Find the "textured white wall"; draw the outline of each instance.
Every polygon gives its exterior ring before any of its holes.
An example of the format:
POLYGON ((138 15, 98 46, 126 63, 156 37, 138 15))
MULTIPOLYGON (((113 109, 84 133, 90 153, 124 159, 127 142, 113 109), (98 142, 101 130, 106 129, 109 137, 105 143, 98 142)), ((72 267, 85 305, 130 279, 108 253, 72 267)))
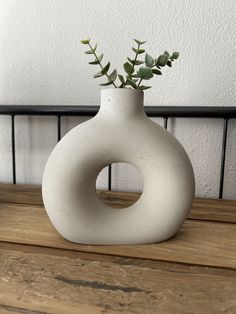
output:
MULTIPOLYGON (((110 60, 120 71, 127 56, 132 55, 131 47, 133 37, 148 41, 146 47, 150 54, 158 55, 166 49, 171 51, 176 50, 180 51, 180 58, 171 69, 165 69, 164 75, 151 81, 153 88, 145 92, 145 105, 174 105, 230 106, 235 105, 235 0, 187 0, 183 1, 167 0, 163 1, 145 0, 130 1, 122 0, 0 0, 0 104, 37 104, 80 105, 99 104, 99 94, 100 88, 92 76, 97 69, 87 64, 89 57, 83 54, 84 47, 80 43, 80 39, 90 37, 99 43, 99 50, 105 53, 105 60, 110 60)), ((219 181, 219 173, 222 127, 222 121, 177 119, 170 121, 170 129, 183 144, 189 154, 194 166, 197 185, 197 195, 212 197, 217 196, 219 181)), ((17 137, 17 174, 18 182, 27 182, 40 183, 44 166, 48 156, 56 142, 56 118, 36 118, 18 117, 16 125, 17 137)), ((236 122, 232 121, 229 128, 229 139, 228 143, 225 197, 236 198, 236 122)), ((9 182, 11 178, 9 117, 2 117, 0 121, 0 182, 9 182)), ((115 166, 114 188, 139 189, 141 184, 136 178, 131 169, 126 169, 125 175, 120 166, 115 166)), ((84 119, 75 118, 63 118, 63 133, 84 119)), ((105 186, 105 175, 99 178, 99 186, 105 186)))

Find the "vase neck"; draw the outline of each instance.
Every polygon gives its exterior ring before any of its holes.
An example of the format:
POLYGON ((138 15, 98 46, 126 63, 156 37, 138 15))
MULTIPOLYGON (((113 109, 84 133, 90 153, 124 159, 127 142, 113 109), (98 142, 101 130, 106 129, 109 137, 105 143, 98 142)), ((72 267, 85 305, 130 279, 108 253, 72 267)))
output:
POLYGON ((111 89, 105 89, 101 91, 101 104, 99 112, 100 115, 105 116, 109 118, 124 119, 130 118, 138 115, 142 116, 146 116, 144 111, 143 102, 143 92, 139 90, 122 88, 115 88, 111 89))

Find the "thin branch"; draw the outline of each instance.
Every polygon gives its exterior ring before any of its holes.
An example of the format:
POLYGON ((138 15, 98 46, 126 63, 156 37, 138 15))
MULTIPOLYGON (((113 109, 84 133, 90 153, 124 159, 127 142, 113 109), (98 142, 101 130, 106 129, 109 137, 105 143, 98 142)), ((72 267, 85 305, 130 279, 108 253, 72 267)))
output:
MULTIPOLYGON (((102 65, 99 59, 98 58, 97 54, 96 53, 92 47, 90 43, 88 43, 89 46, 91 50, 91 52, 92 50, 95 57, 97 61, 98 60, 100 66, 103 71, 103 69, 104 67, 102 65)), ((111 81, 110 77, 106 72, 105 74, 107 77, 109 81, 111 81)), ((116 88, 117 88, 116 84, 114 84, 116 83, 112 81, 113 86, 116 88)))

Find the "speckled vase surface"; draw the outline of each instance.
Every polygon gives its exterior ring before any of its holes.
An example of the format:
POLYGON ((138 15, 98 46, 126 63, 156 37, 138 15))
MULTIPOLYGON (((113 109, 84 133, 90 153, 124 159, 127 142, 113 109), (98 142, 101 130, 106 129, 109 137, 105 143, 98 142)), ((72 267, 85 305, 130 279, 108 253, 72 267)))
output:
POLYGON ((131 89, 114 89, 101 90, 101 106, 97 116, 79 125, 66 134, 56 146, 48 159, 44 172, 42 188, 44 204, 48 215, 55 228, 64 238, 76 243, 105 245, 118 244, 137 244, 152 243, 166 240, 174 235, 183 223, 191 208, 195 188, 194 175, 191 163, 183 147, 170 132, 149 119, 144 112, 142 91, 131 89), (96 194, 96 179, 100 171, 106 166, 115 162, 125 162, 134 165, 139 171, 143 180, 143 193, 137 202, 127 208, 117 209, 108 207, 96 194))

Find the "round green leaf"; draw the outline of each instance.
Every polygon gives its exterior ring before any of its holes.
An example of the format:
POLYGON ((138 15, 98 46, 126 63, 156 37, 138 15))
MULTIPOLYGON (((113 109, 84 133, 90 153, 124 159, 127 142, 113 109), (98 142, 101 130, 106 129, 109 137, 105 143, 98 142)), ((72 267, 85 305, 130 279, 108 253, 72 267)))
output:
POLYGON ((126 73, 128 74, 132 74, 134 71, 133 67, 130 63, 126 62, 123 66, 126 73))
POLYGON ((145 80, 147 80, 153 77, 153 74, 151 69, 147 67, 141 67, 138 72, 140 77, 141 78, 145 80))
POLYGON ((168 58, 170 56, 168 52, 169 51, 164 51, 164 56, 165 54, 168 58))
POLYGON ((172 67, 172 63, 169 59, 167 62, 167 66, 172 67))
POLYGON ((157 65, 161 66, 165 66, 168 60, 168 57, 164 55, 160 55, 157 60, 157 65))
POLYGON ((179 55, 179 52, 173 52, 172 57, 174 59, 178 59, 179 55))
POLYGON ((153 66, 155 61, 150 55, 146 53, 145 58, 145 65, 148 67, 152 67, 153 66))

